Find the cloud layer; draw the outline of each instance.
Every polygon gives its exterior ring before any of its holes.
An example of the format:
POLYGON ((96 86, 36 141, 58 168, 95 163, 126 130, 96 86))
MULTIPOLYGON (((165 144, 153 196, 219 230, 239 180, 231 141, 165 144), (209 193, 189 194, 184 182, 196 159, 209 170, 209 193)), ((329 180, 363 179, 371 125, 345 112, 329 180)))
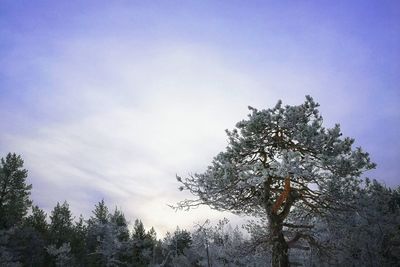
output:
POLYGON ((340 121, 345 134, 356 138, 357 144, 364 147, 378 164, 378 169, 370 174, 390 185, 398 185, 399 133, 398 89, 399 53, 398 16, 391 11, 392 3, 387 3, 378 9, 372 6, 359 9, 354 6, 318 8, 302 5, 282 6, 278 5, 242 6, 236 2, 230 5, 187 3, 180 5, 126 3, 89 5, 86 10, 75 4, 64 6, 44 4, 40 7, 19 6, 11 2, 3 4, 5 14, 0 21, 4 33, 1 38, 3 44, 0 99, 2 123, 0 137, 0 152, 14 151, 23 155, 33 186, 33 200, 48 211, 59 201, 68 200, 74 213, 89 215, 95 203, 104 198, 111 206, 118 205, 126 212, 129 219, 140 218, 148 225, 153 225, 160 231, 172 230, 177 224, 190 227, 193 221, 228 216, 203 208, 189 212, 175 212, 166 206, 189 196, 177 190, 176 175, 203 171, 212 159, 226 144, 225 130, 246 117, 248 104, 262 109, 272 106, 279 98, 288 104, 300 104, 308 93, 320 102, 327 126, 340 121), (374 13, 373 19, 365 16, 374 13))

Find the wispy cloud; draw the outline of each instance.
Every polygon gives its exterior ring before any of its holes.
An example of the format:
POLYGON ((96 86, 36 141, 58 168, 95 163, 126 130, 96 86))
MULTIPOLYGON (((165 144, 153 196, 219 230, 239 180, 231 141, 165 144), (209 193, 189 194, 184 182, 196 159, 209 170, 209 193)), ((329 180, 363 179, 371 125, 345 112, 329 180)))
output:
MULTIPOLYGON (((351 18, 350 26, 342 25, 353 13, 339 14, 332 6, 325 18, 306 4, 286 9, 275 5, 261 8, 232 6, 226 15, 219 6, 207 5, 176 7, 168 14, 160 6, 142 5, 124 7, 121 3, 111 8, 93 7, 84 14, 83 9, 64 7, 71 16, 66 21, 58 19, 55 9, 44 9, 51 18, 43 21, 37 9, 26 13, 27 19, 17 23, 11 14, 0 22, 9 23, 15 31, 1 39, 11 46, 3 51, 1 84, 4 89, 0 96, 2 123, 0 137, 1 152, 14 151, 23 155, 34 187, 33 200, 50 211, 57 201, 68 200, 74 213, 89 215, 95 203, 104 197, 111 206, 117 205, 126 211, 128 219, 142 218, 147 225, 153 225, 162 231, 171 230, 177 225, 189 226, 196 220, 226 216, 205 208, 189 212, 175 212, 166 206, 190 195, 177 191, 176 175, 203 171, 212 158, 227 145, 224 130, 247 116, 247 105, 263 108, 272 106, 279 98, 288 104, 302 103, 305 94, 311 94, 319 102, 328 127, 340 121, 346 135, 354 136, 382 167, 372 174, 392 185, 397 184, 399 149, 398 132, 399 112, 397 108, 399 93, 396 89, 399 79, 393 72, 398 68, 393 57, 400 59, 393 49, 382 44, 400 37, 373 28, 371 39, 367 39, 363 29, 372 23, 367 20, 364 25, 351 18), (277 14, 278 10, 292 15, 294 19, 284 19, 277 14), (240 15, 253 15, 250 20, 237 21, 240 15), (322 19, 322 23, 314 23, 317 18, 322 19), (37 25, 36 30, 25 25, 37 25), (356 30, 353 35, 347 27, 356 30)), ((390 30, 397 25, 389 21, 390 30)))

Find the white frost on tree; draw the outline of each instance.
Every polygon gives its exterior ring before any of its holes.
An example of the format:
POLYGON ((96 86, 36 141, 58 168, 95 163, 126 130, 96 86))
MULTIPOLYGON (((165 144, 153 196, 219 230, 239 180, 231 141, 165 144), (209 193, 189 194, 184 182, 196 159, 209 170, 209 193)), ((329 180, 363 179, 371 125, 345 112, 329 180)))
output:
POLYGON ((264 238, 272 247, 272 266, 289 266, 289 248, 303 247, 297 243, 305 242, 310 246, 319 246, 309 230, 314 225, 304 225, 291 222, 289 214, 296 211, 300 222, 316 216, 323 216, 334 210, 338 212, 349 208, 352 204, 351 192, 358 188, 360 181, 359 177, 365 171, 376 166, 370 162, 368 153, 363 152, 361 148, 353 148, 354 139, 343 138, 338 124, 330 129, 324 128, 322 117, 317 109, 319 105, 308 95, 304 104, 296 106, 283 106, 280 100, 274 108, 260 111, 251 107, 249 118, 238 123, 233 131, 227 131, 229 143, 225 150, 217 155, 204 173, 198 173, 184 179, 177 177, 182 190, 187 190, 198 198, 188 199, 178 203, 178 208, 186 208, 207 205, 214 209, 264 218, 268 220, 268 238, 264 238))
POLYGON ((54 257, 56 266, 59 267, 66 267, 71 266, 72 262, 71 252, 71 248, 69 243, 64 243, 59 247, 58 248, 54 245, 50 245, 46 247, 47 252, 50 256, 54 257))

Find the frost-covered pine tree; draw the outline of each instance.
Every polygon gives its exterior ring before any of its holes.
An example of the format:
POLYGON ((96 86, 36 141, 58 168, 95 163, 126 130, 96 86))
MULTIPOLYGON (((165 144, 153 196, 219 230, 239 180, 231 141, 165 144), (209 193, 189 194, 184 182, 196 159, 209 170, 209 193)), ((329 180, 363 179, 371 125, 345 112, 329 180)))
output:
POLYGON ((136 219, 134 223, 133 233, 132 234, 133 258, 133 262, 139 266, 144 266, 148 265, 149 262, 151 257, 151 252, 150 248, 146 246, 147 235, 146 234, 145 228, 141 220, 137 219, 136 219))
POLYGON ((59 247, 54 246, 56 245, 49 245, 46 249, 48 254, 55 258, 55 266, 60 267, 66 267, 71 266, 72 262, 71 253, 71 248, 69 243, 64 243, 59 247))
POLYGON ((163 251, 164 259, 160 266, 197 266, 191 261, 196 259, 195 254, 192 254, 190 250, 192 243, 192 239, 191 234, 187 230, 181 229, 177 227, 173 234, 167 232, 165 237, 163 241, 163 251))
MULTIPOLYGON (((326 222, 322 222, 319 232, 326 237, 324 241, 336 247, 332 252, 333 256, 329 264, 329 266, 349 266, 396 266, 400 261, 400 186, 396 189, 387 188, 375 180, 366 179, 365 184, 360 190, 359 198, 357 200, 358 205, 356 210, 332 216, 326 222)), ((317 262, 318 266, 328 266, 321 263, 329 263, 326 258, 320 259, 316 258, 321 262, 317 262)))
POLYGON ((3 229, 11 227, 21 223, 31 204, 30 195, 31 185, 26 184, 27 170, 23 168, 23 162, 22 158, 14 153, 8 153, 5 159, 1 157, 0 164, 0 229, 3 229))
POLYGON ((88 253, 88 266, 126 266, 128 260, 131 247, 129 245, 129 235, 128 224, 123 213, 119 210, 115 209, 114 213, 110 215, 108 208, 103 200, 96 205, 92 216, 88 221, 86 246, 88 253))
POLYGON ((47 251, 50 256, 52 256, 54 263, 58 266, 68 266, 73 259, 73 256, 71 252, 71 243, 73 240, 73 236, 74 232, 72 212, 70 211, 69 204, 65 200, 63 204, 61 204, 58 202, 52 211, 50 217, 51 222, 49 226, 49 241, 50 245, 47 247, 47 251))
POLYGON ((361 173, 376 166, 370 162, 369 155, 358 148, 353 149, 354 139, 342 137, 339 124, 328 130, 322 126, 322 117, 317 109, 319 105, 308 95, 305 103, 297 106, 283 106, 280 100, 273 109, 258 110, 249 106, 251 113, 247 119, 239 122, 233 131, 227 131, 229 143, 225 150, 217 155, 204 173, 198 173, 184 179, 176 177, 182 185, 180 189, 187 190, 198 198, 181 201, 177 207, 188 208, 206 204, 214 209, 256 216, 268 219, 268 236, 264 239, 270 241, 272 248, 272 266, 289 266, 288 249, 301 241, 306 241, 311 244, 315 244, 313 237, 303 233, 303 229, 309 229, 313 225, 300 225, 287 220, 289 214, 295 210, 303 217, 319 216, 333 209, 339 211, 348 206, 345 197, 358 186, 361 173))
POLYGON ((25 222, 25 226, 34 228, 36 231, 45 236, 48 234, 49 226, 46 221, 47 215, 45 212, 36 205, 32 206, 32 214, 31 214, 26 218, 25 222))
POLYGON ((72 214, 69 208, 69 205, 65 200, 63 204, 57 203, 52 212, 50 217, 51 221, 49 229, 50 238, 50 242, 58 247, 67 242, 69 243, 72 241, 73 227, 73 219, 72 214))
POLYGON ((251 266, 256 267, 264 267, 270 258, 264 251, 261 251, 250 243, 248 239, 244 237, 243 233, 237 226, 234 228, 229 224, 229 220, 225 218, 219 221, 216 225, 212 226, 208 220, 201 224, 196 224, 196 225, 192 234, 192 242, 190 248, 186 253, 193 264, 190 266, 214 266, 237 267, 251 266))

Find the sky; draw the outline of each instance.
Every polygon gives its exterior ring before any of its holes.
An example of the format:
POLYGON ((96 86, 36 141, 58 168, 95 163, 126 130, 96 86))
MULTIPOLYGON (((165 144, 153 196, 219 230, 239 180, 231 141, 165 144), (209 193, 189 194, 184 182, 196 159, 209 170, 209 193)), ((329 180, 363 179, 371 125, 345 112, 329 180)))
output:
POLYGON ((249 105, 260 109, 272 107, 280 98, 286 104, 294 105, 303 103, 306 95, 311 95, 319 104, 326 128, 340 122, 344 135, 356 138, 356 144, 371 154, 372 160, 378 164, 377 169, 364 174, 393 187, 399 185, 400 163, 400 110, 400 1, 394 1, 145 1, 30 1, 0 0, 0 152, 3 158, 9 151, 22 155, 29 173, 28 182, 33 184, 32 197, 35 204, 50 212, 57 202, 67 200, 75 216, 90 216, 95 204, 103 198, 110 208, 120 207, 131 222, 138 217, 147 227, 154 226, 160 234, 173 230, 178 225, 189 229, 197 222, 227 218, 237 223, 247 218, 213 211, 206 207, 188 211, 175 212, 167 206, 192 196, 179 190, 175 175, 183 176, 204 171, 215 155, 227 146, 226 129, 232 129, 238 121, 246 118, 249 105))

